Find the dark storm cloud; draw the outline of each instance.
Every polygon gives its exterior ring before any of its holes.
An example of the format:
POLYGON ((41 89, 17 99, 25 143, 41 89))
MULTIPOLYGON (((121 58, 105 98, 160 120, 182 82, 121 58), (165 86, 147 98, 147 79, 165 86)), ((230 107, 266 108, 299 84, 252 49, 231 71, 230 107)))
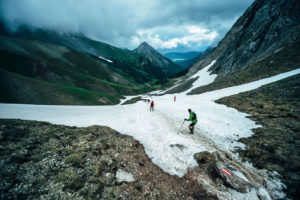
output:
POLYGON ((198 46, 211 44, 217 41, 227 32, 234 22, 254 0, 183 0, 179 1, 169 0, 94 0, 2 0, 0 3, 1 18, 10 29, 15 30, 22 24, 26 24, 38 28, 45 28, 62 32, 82 33, 90 37, 113 44, 117 46, 133 47, 143 40, 147 40, 155 46, 161 48, 173 46, 178 44, 191 45, 196 45, 199 39, 198 46), (197 35, 200 32, 202 36, 197 35))

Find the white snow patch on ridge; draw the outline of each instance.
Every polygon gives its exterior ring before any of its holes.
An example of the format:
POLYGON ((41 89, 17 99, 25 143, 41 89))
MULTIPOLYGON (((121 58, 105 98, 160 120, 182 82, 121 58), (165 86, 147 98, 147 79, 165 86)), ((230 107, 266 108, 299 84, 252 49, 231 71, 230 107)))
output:
POLYGON ((210 74, 210 72, 208 70, 215 64, 216 60, 213 60, 211 63, 201 70, 196 73, 192 76, 191 75, 190 79, 197 78, 198 76, 198 79, 194 82, 192 87, 184 93, 186 94, 190 92, 192 90, 198 87, 203 86, 209 84, 213 82, 217 76, 216 74, 210 74))

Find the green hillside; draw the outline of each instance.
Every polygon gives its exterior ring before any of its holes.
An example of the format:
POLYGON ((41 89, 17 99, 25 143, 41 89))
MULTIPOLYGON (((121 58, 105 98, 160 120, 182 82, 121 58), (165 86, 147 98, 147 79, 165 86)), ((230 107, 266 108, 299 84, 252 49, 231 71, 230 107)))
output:
POLYGON ((138 63, 141 59, 139 55, 126 50, 122 50, 102 43, 92 42, 95 49, 113 61, 112 63, 106 61, 93 55, 67 48, 63 46, 37 41, 20 39, 2 36, 0 39, 0 58, 1 62, 0 66, 1 72, 1 76, 6 77, 1 79, 1 102, 10 103, 62 104, 116 104, 123 95, 132 95, 152 90, 158 85, 146 86, 145 83, 160 81, 166 79, 147 72, 152 66, 155 73, 155 67, 145 61, 143 66, 139 66, 138 63))

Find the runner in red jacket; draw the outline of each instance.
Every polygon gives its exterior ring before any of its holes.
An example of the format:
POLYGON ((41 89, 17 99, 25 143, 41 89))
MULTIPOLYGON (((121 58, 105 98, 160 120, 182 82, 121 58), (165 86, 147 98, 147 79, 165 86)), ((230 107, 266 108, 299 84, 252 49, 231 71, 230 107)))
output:
POLYGON ((154 111, 154 102, 153 99, 150 105, 150 112, 153 111, 154 111))

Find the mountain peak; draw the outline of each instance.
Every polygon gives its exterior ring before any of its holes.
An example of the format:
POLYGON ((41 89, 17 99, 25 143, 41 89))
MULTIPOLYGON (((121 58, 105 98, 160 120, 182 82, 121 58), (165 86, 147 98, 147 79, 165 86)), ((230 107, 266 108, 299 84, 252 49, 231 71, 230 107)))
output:
POLYGON ((139 53, 145 53, 145 51, 149 52, 147 51, 153 51, 151 52, 156 51, 153 47, 146 42, 142 42, 135 50, 139 53))
POLYGON ((138 46, 152 46, 150 45, 146 42, 145 41, 143 42, 138 46))
POLYGON ((141 54, 147 57, 151 63, 154 63, 155 65, 160 67, 167 75, 171 75, 176 73, 182 70, 182 67, 177 65, 167 58, 160 53, 150 45, 148 43, 144 42, 143 42, 133 51, 139 54, 141 54))

